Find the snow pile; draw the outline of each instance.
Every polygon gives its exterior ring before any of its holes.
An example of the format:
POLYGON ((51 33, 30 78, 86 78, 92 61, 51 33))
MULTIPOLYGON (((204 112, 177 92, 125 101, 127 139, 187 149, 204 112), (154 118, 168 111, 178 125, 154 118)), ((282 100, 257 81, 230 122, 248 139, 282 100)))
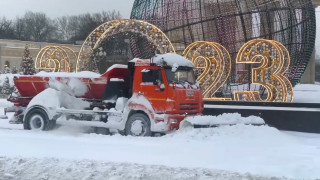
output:
POLYGON ((73 93, 73 95, 78 96, 83 96, 88 90, 87 85, 79 79, 77 78, 69 78, 68 85, 73 93))
MULTIPOLYGON (((31 76, 33 76, 46 77, 64 77, 85 78, 98 78, 101 76, 100 74, 88 71, 84 71, 76 73, 58 72, 48 72, 42 71, 36 74, 31 76)), ((28 75, 12 74, 0 74, 0 86, 3 86, 4 81, 5 83, 5 78, 8 77, 9 79, 9 83, 12 88, 14 85, 13 78, 16 76, 30 76, 32 75, 28 75)))
POLYGON ((169 53, 165 54, 158 54, 154 57, 153 57, 152 61, 157 64, 160 65, 161 65, 165 64, 169 66, 173 66, 177 67, 177 65, 179 66, 194 67, 193 63, 184 57, 174 53, 169 53))
POLYGON ((77 98, 69 94, 64 91, 58 91, 54 89, 50 88, 47 88, 32 99, 29 104, 27 108, 28 108, 35 105, 39 105, 45 107, 49 109, 63 108, 72 109, 85 109, 85 108, 90 106, 90 103, 82 100, 82 99, 77 98))
POLYGON ((88 90, 86 84, 79 79, 77 78, 71 78, 65 79, 65 83, 63 80, 61 81, 56 80, 55 78, 51 78, 48 83, 50 87, 59 91, 63 91, 71 95, 76 96, 80 96, 84 95, 87 91, 88 90))
POLYGON ((243 117, 241 117, 241 115, 237 113, 227 113, 217 116, 194 116, 188 117, 184 120, 186 121, 192 123, 190 124, 203 125, 219 125, 246 124, 263 124, 265 123, 263 119, 259 117, 255 116, 243 117))
POLYGON ((180 66, 176 63, 175 62, 172 66, 172 72, 176 72, 179 67, 180 66))
POLYGON ((294 91, 308 91, 306 92, 311 91, 316 91, 320 92, 320 85, 310 84, 298 84, 294 87, 294 91))
MULTIPOLYGON (((8 101, 5 99, 0 99, 0 109, 9 107, 13 106, 13 103, 8 101)), ((0 115, 2 113, 0 110, 0 115)))
POLYGON ((152 166, 128 163, 122 163, 100 162, 89 160, 79 160, 77 161, 63 160, 51 158, 40 159, 32 158, 0 158, 0 176, 2 180, 23 179, 33 180, 34 179, 57 179, 72 180, 76 179, 89 180, 93 180, 110 179, 114 180, 118 179, 133 180, 151 180, 155 179, 160 180, 193 180, 197 179, 208 180, 219 180, 242 179, 276 180, 278 178, 264 178, 264 177, 247 174, 243 175, 226 171, 205 169, 198 168, 194 169, 188 168, 175 168, 164 166, 150 165, 152 166))
POLYGON ((117 99, 115 107, 115 110, 119 111, 123 111, 123 108, 124 110, 126 103, 127 105, 128 99, 129 98, 122 97, 121 97, 117 99))
POLYGON ((316 179, 320 177, 320 173, 318 169, 320 166, 320 159, 318 155, 320 152, 320 134, 313 137, 304 137, 298 136, 293 133, 289 134, 267 126, 236 125, 234 126, 225 126, 214 128, 188 129, 183 129, 179 130, 175 133, 165 136, 168 140, 183 141, 187 140, 193 150, 187 150, 199 159, 193 159, 199 166, 200 160, 212 162, 204 166, 216 169, 222 169, 242 173, 250 173, 262 175, 303 179, 316 179), (196 154, 196 152, 203 153, 203 155, 196 154), (206 156, 207 160, 203 160, 206 156))
POLYGON ((83 71, 75 73, 61 72, 50 72, 40 71, 40 72, 34 75, 34 76, 47 77, 75 77, 82 78, 80 77, 87 78, 99 78, 101 76, 100 74, 89 71, 83 71))
POLYGON ((301 103, 320 103, 320 85, 308 84, 299 84, 294 87, 294 102, 301 103))
MULTIPOLYGON (((222 126, 211 128, 183 128, 178 130, 174 133, 169 134, 164 137, 167 138, 179 138, 188 139, 191 141, 197 141, 202 140, 200 141, 216 140, 225 138, 230 139, 228 138, 233 139, 243 138, 244 141, 248 139, 249 137, 252 140, 257 138, 253 138, 253 136, 258 136, 264 134, 268 137, 266 138, 269 139, 271 135, 271 137, 277 137, 284 141, 292 140, 294 140, 289 138, 285 135, 275 128, 264 125, 259 126, 240 124, 235 124, 237 125, 229 126, 222 126)), ((258 139, 264 139, 259 137, 258 139)))

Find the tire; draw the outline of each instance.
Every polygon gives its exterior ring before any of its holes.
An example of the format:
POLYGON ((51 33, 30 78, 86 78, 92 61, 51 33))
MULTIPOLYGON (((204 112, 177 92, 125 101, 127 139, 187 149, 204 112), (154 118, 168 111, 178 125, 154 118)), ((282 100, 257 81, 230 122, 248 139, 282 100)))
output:
POLYGON ((138 136, 151 136, 151 131, 150 127, 151 127, 149 118, 144 114, 140 113, 135 113, 129 117, 126 123, 125 131, 125 135, 138 136))
POLYGON ((55 122, 53 121, 49 121, 49 119, 45 111, 41 109, 37 108, 35 109, 33 109, 26 114, 24 121, 24 129, 29 130, 33 130, 44 131, 52 129, 55 124, 55 122))

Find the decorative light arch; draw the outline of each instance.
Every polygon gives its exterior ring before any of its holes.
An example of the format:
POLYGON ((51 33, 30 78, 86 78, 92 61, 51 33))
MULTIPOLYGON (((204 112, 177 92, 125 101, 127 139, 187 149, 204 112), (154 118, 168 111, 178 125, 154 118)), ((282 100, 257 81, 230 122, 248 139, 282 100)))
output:
POLYGON ((119 33, 129 32, 141 34, 143 36, 148 40, 153 43, 160 52, 158 53, 175 53, 175 49, 166 35, 157 27, 147 22, 141 20, 129 19, 123 19, 119 20, 113 20, 102 24, 92 31, 86 39, 83 44, 80 50, 77 61, 76 70, 77 71, 87 70, 86 65, 88 64, 90 56, 94 50, 98 48, 103 40, 108 37, 115 35, 119 33))
POLYGON ((35 63, 35 68, 38 69, 50 70, 56 72, 69 72, 74 71, 74 67, 72 67, 75 63, 77 56, 74 51, 70 48, 65 46, 53 46, 49 45, 41 49, 39 53, 37 55, 35 63))

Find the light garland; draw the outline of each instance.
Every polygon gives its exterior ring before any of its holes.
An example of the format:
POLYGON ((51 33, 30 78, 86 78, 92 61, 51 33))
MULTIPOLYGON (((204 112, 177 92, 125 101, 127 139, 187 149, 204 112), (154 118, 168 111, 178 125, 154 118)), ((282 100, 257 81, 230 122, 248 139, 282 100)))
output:
POLYGON ((201 86, 204 90, 203 93, 203 97, 207 100, 231 100, 231 98, 221 98, 215 97, 215 93, 222 87, 228 78, 230 74, 231 70, 231 59, 230 55, 227 50, 223 46, 219 44, 214 42, 202 41, 198 41, 191 44, 187 47, 183 53, 183 57, 184 56, 195 64, 196 70, 201 72, 197 76, 197 81, 199 81, 201 86))
POLYGON ((35 67, 36 69, 45 70, 50 70, 56 72, 68 72, 73 71, 72 66, 75 62, 77 58, 76 54, 75 53, 71 48, 64 46, 50 46, 43 47, 37 55, 35 63, 35 67))
MULTIPOLYGON (((288 78, 284 75, 288 69, 290 62, 290 58, 288 50, 280 43, 272 40, 260 39, 256 39, 250 41, 244 45, 242 47, 237 54, 236 63, 256 64, 261 66, 252 69, 252 83, 260 85, 264 87, 267 91, 267 96, 264 101, 281 102, 293 102, 293 88, 288 78)), ((234 100, 241 101, 241 96, 246 95, 248 99, 254 101, 261 100, 261 98, 249 98, 255 95, 261 93, 258 91, 248 91, 244 92, 234 92, 234 100)))
POLYGON ((258 91, 235 91, 233 92, 234 94, 234 100, 239 101, 262 101, 261 97, 260 96, 260 92, 258 91))
POLYGON ((90 56, 95 49, 99 48, 100 45, 105 38, 109 37, 122 32, 131 32, 140 34, 154 44, 161 54, 168 53, 175 53, 175 49, 168 38, 160 29, 153 25, 147 22, 139 20, 131 19, 123 19, 119 20, 115 20, 107 22, 99 26, 94 30, 90 34, 86 39, 81 47, 79 55, 77 59, 76 71, 87 70, 86 65, 89 61, 90 56))

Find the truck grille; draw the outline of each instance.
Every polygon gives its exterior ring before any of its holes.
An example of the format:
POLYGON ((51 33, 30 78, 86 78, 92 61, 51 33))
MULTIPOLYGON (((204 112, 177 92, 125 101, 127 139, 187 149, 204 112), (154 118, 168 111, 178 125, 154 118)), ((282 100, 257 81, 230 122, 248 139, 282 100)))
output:
POLYGON ((198 103, 183 103, 181 104, 180 105, 180 110, 187 111, 191 111, 198 110, 198 103))

